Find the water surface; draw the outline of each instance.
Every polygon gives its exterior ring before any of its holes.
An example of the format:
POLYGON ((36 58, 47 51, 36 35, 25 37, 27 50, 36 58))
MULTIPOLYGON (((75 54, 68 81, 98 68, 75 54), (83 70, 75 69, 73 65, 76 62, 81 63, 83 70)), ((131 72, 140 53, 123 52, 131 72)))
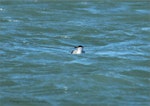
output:
POLYGON ((15 0, 0 0, 0 74, 1 78, 0 83, 0 105, 3 106, 60 106, 137 106, 148 106, 150 103, 150 91, 149 93, 150 85, 150 38, 150 2, 145 0, 139 1, 130 1, 128 0, 124 1, 118 0, 112 1, 110 0, 78 1, 42 0, 21 0, 23 1, 15 0), (78 45, 83 45, 86 53, 81 55, 71 55, 70 52, 78 45))

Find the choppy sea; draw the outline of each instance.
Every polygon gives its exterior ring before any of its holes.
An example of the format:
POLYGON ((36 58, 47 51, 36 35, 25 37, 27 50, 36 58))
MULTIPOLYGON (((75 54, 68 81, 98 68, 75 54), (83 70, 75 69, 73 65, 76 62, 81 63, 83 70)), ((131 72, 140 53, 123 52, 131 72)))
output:
POLYGON ((69 0, 0 0, 0 106, 149 106, 150 104, 150 0, 69 0), (85 54, 77 55, 72 55, 71 52, 77 45, 84 45, 85 54))

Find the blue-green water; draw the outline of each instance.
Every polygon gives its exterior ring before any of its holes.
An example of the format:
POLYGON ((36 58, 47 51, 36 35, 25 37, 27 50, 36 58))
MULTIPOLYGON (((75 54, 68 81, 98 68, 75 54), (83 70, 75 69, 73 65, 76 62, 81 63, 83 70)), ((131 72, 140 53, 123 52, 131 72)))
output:
POLYGON ((150 2, 147 0, 124 0, 98 0, 89 1, 83 0, 72 1, 58 0, 0 0, 0 106, 149 106, 150 102, 150 21, 150 2), (85 46, 85 54, 79 55, 71 55, 70 53, 74 48, 72 47, 80 45, 85 46))

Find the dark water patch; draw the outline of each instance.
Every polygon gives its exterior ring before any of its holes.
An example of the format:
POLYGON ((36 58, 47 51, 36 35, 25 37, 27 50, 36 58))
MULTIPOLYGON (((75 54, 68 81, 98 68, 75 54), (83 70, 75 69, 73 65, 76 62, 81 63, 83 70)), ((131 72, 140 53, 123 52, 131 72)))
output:
POLYGON ((41 100, 30 98, 25 98, 27 99, 23 98, 13 98, 7 97, 9 98, 5 98, 4 101, 3 99, 1 103, 6 106, 12 105, 13 106, 20 106, 18 105, 27 106, 25 105, 34 106, 38 106, 42 105, 45 106, 49 105, 52 106, 50 104, 43 100, 41 100))
POLYGON ((125 72, 122 72, 122 74, 134 77, 143 78, 149 78, 150 77, 150 73, 146 71, 138 70, 133 70, 131 71, 127 72, 129 71, 125 72))
MULTIPOLYGON (((13 81, 9 80, 5 81, 0 81, 0 86, 3 87, 1 86, 5 87, 9 87, 14 86, 17 84, 13 81)), ((4 76, 3 77, 4 79, 4 76)))

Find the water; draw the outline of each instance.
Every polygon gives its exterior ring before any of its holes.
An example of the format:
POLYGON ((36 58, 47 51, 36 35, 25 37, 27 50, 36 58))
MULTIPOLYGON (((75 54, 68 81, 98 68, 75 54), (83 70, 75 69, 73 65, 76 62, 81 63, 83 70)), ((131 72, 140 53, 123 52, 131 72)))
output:
POLYGON ((42 0, 0 0, 0 106, 61 106, 148 106, 150 103, 150 48, 150 14, 149 1, 145 0, 139 1, 134 1, 108 0, 78 1, 42 0), (74 48, 72 47, 80 45, 85 46, 85 54, 81 55, 71 55, 70 53, 74 48))

